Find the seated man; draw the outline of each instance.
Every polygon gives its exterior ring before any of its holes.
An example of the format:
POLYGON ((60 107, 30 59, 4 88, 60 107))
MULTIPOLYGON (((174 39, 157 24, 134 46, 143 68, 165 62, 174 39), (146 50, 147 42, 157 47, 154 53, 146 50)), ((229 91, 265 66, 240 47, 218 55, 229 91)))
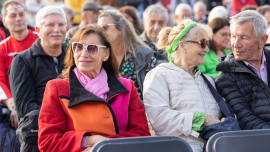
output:
POLYGON ((40 38, 36 40, 32 47, 25 51, 15 55, 10 68, 10 74, 9 72, 11 90, 14 100, 16 108, 17 114, 21 121, 24 116, 28 113, 34 110, 38 110, 41 108, 45 87, 48 81, 56 78, 62 70, 62 63, 64 59, 65 53, 65 46, 62 44, 65 38, 66 31, 67 27, 66 19, 64 10, 58 7, 54 6, 47 6, 42 9, 37 13, 36 18, 36 30, 40 38))
POLYGON ((100 14, 100 10, 102 10, 102 7, 96 2, 89 1, 85 1, 82 5, 81 7, 82 11, 81 14, 82 18, 82 22, 78 25, 75 26, 71 28, 67 31, 66 37, 72 38, 77 31, 83 26, 89 24, 97 24, 98 18, 100 14))
POLYGON ((189 4, 183 3, 181 3, 176 7, 175 12, 175 13, 173 21, 175 25, 177 25, 181 24, 181 23, 184 19, 188 19, 192 17, 192 9, 189 4))
POLYGON ((267 29, 267 22, 264 17, 255 11, 247 10, 232 17, 231 24, 231 45, 233 53, 228 55, 218 64, 216 70, 220 72, 216 79, 216 86, 219 93, 224 97, 235 113, 241 129, 245 130, 254 129, 270 129, 270 87, 269 89, 270 81, 270 52, 265 50, 264 46, 268 37, 266 33, 267 29))
POLYGON ((168 13, 167 11, 162 5, 158 4, 153 4, 146 8, 146 9, 143 14, 143 24, 145 31, 140 35, 140 39, 145 42, 148 46, 156 52, 156 57, 159 62, 168 62, 166 52, 165 50, 158 50, 157 47, 157 39, 158 35, 162 28, 166 27, 168 20, 168 13))
POLYGON ((3 25, 7 28, 10 33, 10 36, 2 41, 1 40, 0 47, 0 100, 11 110, 11 114, 10 118, 12 127, 17 128, 17 124, 16 112, 14 108, 14 104, 12 95, 10 89, 9 77, 7 75, 14 55, 27 49, 30 48, 35 41, 38 37, 37 33, 32 30, 27 28, 27 22, 26 15, 27 13, 25 7, 20 3, 14 0, 9 0, 4 3, 2 10, 2 17, 3 25))

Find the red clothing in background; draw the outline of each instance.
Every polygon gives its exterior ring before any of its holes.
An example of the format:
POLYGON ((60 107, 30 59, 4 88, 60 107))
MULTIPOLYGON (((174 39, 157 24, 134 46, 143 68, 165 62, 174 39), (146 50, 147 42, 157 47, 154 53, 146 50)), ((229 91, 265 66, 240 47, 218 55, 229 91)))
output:
POLYGON ((21 52, 31 47, 38 37, 37 33, 34 31, 30 29, 29 28, 29 32, 27 36, 24 40, 20 41, 16 40, 13 36, 11 36, 0 42, 0 100, 11 98, 12 98, 12 95, 10 90, 10 86, 8 74, 8 71, 12 62, 13 58, 13 56, 17 53, 21 52))
POLYGON ((240 13, 242 8, 247 5, 253 6, 257 6, 257 2, 256 4, 255 0, 246 0, 245 4, 244 2, 243 4, 242 0, 232 0, 231 5, 232 11, 231 16, 233 16, 237 14, 238 13, 240 13))

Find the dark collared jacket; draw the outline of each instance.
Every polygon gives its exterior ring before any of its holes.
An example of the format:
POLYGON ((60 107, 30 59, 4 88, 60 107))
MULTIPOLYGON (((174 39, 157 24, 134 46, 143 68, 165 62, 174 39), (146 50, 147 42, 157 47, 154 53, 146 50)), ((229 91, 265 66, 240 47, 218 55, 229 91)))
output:
POLYGON ((156 47, 150 40, 147 36, 145 31, 140 35, 140 39, 149 47, 154 51, 155 51, 156 59, 160 62, 168 62, 167 53, 166 55, 166 50, 158 50, 156 47))
POLYGON ((38 143, 40 151, 67 151, 78 152, 83 151, 81 144, 82 140, 85 135, 101 135, 110 138, 117 138, 141 136, 150 136, 144 109, 141 102, 134 83, 130 80, 124 78, 118 77, 107 71, 108 81, 108 86, 110 89, 107 95, 107 99, 105 100, 96 96, 84 88, 80 83, 73 70, 76 66, 71 66, 68 79, 55 79, 48 82, 44 95, 43 105, 40 111, 39 122, 39 139, 38 143), (125 121, 120 121, 124 119, 125 121))
POLYGON ((264 52, 266 59, 267 65, 268 85, 256 75, 256 73, 248 67, 246 65, 243 61, 236 61, 232 53, 225 58, 218 64, 216 70, 220 72, 216 79, 216 87, 218 91, 226 100, 226 101, 231 107, 236 115, 238 121, 241 129, 245 130, 254 129, 270 129, 270 87, 269 89, 270 81, 270 52, 264 48, 264 52))
POLYGON ((55 79, 62 70, 62 63, 64 59, 65 55, 65 47, 64 43, 62 46, 62 54, 58 57, 58 64, 55 63, 53 57, 46 54, 40 44, 41 40, 37 39, 33 45, 29 49, 19 53, 14 56, 9 72, 11 91, 14 99, 16 111, 19 118, 34 110, 39 110, 42 104, 43 95, 45 90, 46 83, 50 80, 55 79))

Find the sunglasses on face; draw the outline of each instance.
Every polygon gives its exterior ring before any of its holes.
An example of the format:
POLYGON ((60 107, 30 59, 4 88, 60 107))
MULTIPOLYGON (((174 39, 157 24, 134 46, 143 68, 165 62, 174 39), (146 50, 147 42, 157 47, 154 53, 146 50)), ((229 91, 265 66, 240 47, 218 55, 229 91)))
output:
POLYGON ((25 8, 23 7, 19 7, 15 8, 9 9, 5 11, 5 16, 8 12, 10 14, 16 12, 14 11, 23 12, 25 11, 25 8))
POLYGON ((110 25, 117 25, 115 24, 106 24, 101 27, 105 30, 107 30, 110 25))
POLYGON ((203 38, 202 40, 198 41, 185 41, 188 42, 196 43, 200 45, 201 45, 202 50, 203 49, 207 46, 209 47, 209 41, 207 39, 203 38))
POLYGON ((84 48, 85 50, 86 48, 87 53, 92 56, 94 56, 98 54, 99 50, 100 46, 101 47, 106 49, 108 47, 94 44, 89 44, 86 46, 85 47, 82 43, 76 42, 72 42, 72 50, 74 53, 75 54, 81 54, 84 48))

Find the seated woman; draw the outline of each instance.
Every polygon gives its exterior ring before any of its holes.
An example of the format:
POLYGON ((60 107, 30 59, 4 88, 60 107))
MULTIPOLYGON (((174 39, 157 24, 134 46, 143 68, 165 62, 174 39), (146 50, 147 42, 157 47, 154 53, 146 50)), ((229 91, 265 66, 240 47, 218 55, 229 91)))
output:
POLYGON ((124 6, 120 8, 119 9, 119 10, 124 17, 131 23, 132 23, 134 27, 137 34, 140 35, 143 31, 142 27, 139 21, 137 14, 136 15, 137 11, 136 8, 135 8, 132 6, 124 6))
POLYGON ((135 86, 132 81, 124 78, 118 77, 118 64, 111 46, 107 38, 106 32, 100 27, 92 25, 87 25, 78 30, 70 41, 71 46, 68 49, 64 63, 66 68, 61 75, 67 79, 55 79, 47 83, 44 95, 43 104, 40 111, 39 122, 39 137, 38 144, 40 151, 52 152, 67 151, 77 152, 93 146, 98 142, 107 138, 117 138, 141 136, 150 136, 147 122, 144 110, 135 86))
MULTIPOLYGON (((144 85, 144 105, 150 122, 157 135, 165 136, 165 135, 181 137, 189 143, 193 149, 194 152, 201 152, 205 142, 199 135, 198 131, 202 130, 203 126, 207 126, 216 123, 220 122, 221 111, 202 76, 201 72, 198 70, 198 66, 204 63, 204 55, 209 51, 208 44, 208 40, 212 35, 211 29, 206 25, 199 24, 188 19, 183 21, 181 24, 173 28, 167 27, 161 30, 159 35, 158 48, 169 47, 168 54, 169 63, 162 63, 148 73, 145 78, 144 85)), ((211 77, 206 76, 213 86, 214 86, 214 81, 211 77)))
POLYGON ((213 33, 213 37, 211 41, 210 39, 210 44, 209 46, 210 50, 205 56, 205 64, 199 66, 200 71, 205 74, 214 78, 218 75, 218 73, 220 72, 216 71, 216 67, 219 62, 221 57, 227 55, 233 51, 226 49, 230 42, 230 24, 228 20, 226 19, 220 18, 216 18, 207 24, 212 28, 213 33))
POLYGON ((156 62, 155 52, 146 46, 143 41, 141 41, 136 33, 134 28, 132 24, 128 21, 125 18, 119 11, 112 10, 108 10, 101 13, 98 20, 97 24, 105 29, 108 35, 108 37, 112 45, 112 47, 115 52, 116 58, 119 66, 119 71, 122 77, 129 79, 133 81, 136 87, 141 99, 143 99, 142 93, 143 91, 143 84, 146 73, 152 69, 157 66, 157 60, 156 62))

